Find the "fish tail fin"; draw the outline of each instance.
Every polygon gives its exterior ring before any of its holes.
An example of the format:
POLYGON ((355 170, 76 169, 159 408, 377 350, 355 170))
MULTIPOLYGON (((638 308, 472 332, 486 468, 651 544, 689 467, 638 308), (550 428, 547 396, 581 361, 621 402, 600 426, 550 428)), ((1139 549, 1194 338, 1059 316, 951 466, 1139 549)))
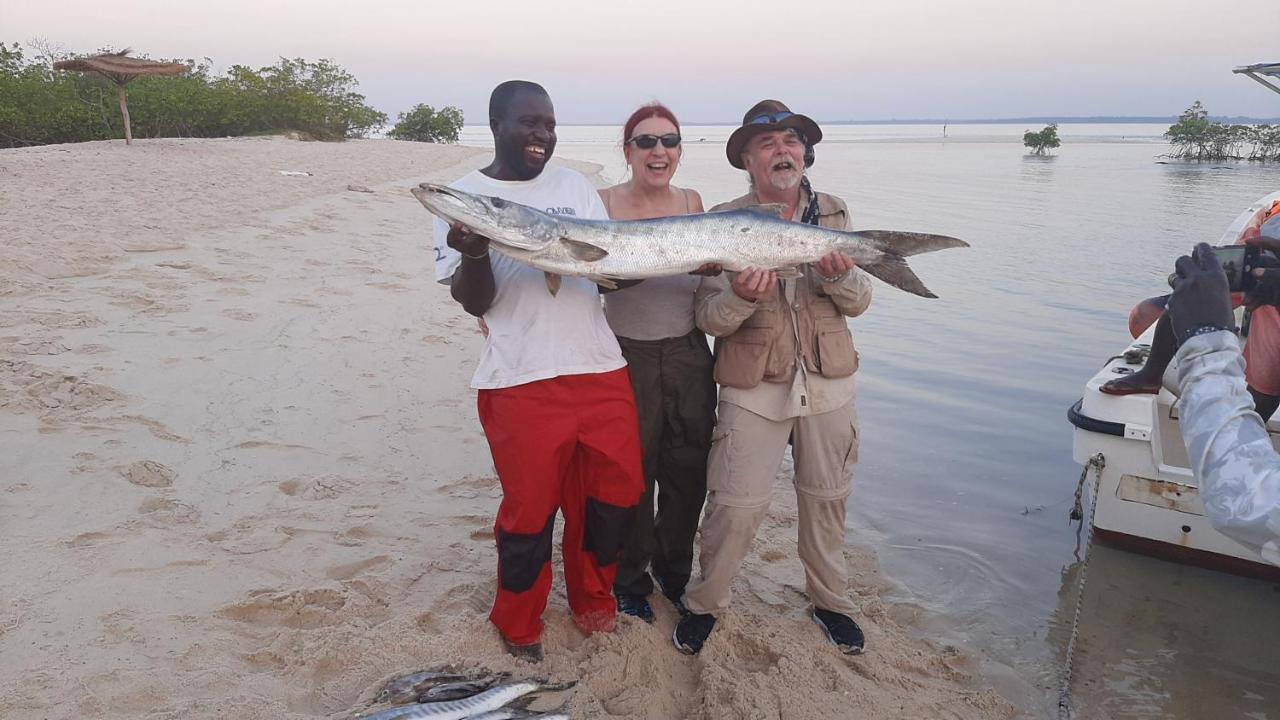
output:
POLYGON ((858 263, 859 268, 888 284, 910 293, 927 298, 937 298, 915 274, 903 257, 886 251, 880 259, 874 263, 858 263))
POLYGON ((553 297, 557 295, 562 283, 562 276, 551 272, 544 272, 546 285, 549 292, 553 297))
POLYGON ((968 243, 953 237, 933 234, 897 231, 875 230, 860 230, 853 234, 872 241, 880 250, 902 257, 908 257, 934 251, 959 247, 969 247, 968 243))

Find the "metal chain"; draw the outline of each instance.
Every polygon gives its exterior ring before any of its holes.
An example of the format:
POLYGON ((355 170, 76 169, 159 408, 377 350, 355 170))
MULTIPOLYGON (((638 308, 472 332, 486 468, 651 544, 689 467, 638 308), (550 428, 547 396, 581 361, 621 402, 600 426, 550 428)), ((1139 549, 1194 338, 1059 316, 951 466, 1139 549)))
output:
POLYGON ((1098 503, 1098 492, 1103 471, 1105 467, 1105 456, 1099 452, 1092 456, 1083 468, 1075 496, 1075 503, 1070 516, 1073 521, 1083 519, 1082 502, 1082 493, 1088 472, 1091 467, 1095 469, 1095 479, 1089 518, 1087 523, 1083 557, 1080 562, 1080 570, 1077 585, 1076 600, 1068 643, 1066 649, 1058 702, 1059 716, 1060 720, 1070 720, 1071 714, 1069 698, 1073 667, 1074 654, 1077 642, 1090 552, 1093 536, 1093 525, 1098 503))

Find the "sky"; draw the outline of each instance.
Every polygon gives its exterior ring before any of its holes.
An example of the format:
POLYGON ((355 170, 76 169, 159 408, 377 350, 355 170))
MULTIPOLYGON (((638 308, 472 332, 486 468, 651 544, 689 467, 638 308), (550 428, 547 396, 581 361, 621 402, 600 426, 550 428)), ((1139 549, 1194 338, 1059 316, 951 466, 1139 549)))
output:
POLYGON ((501 80, 532 79, 548 87, 561 123, 619 124, 641 103, 660 99, 686 122, 737 122, 754 102, 771 96, 818 120, 953 119, 1041 116, 1172 116, 1200 99, 1212 114, 1280 117, 1280 97, 1230 69, 1255 62, 1280 62, 1280 0, 1078 0, 1074 3, 997 0, 804 0, 793 2, 750 0, 676 0, 672 2, 619 2, 615 0, 541 0, 520 3, 485 0, 312 0, 308 2, 148 0, 0 0, 0 42, 43 41, 73 52, 127 46, 154 58, 210 58, 218 71, 235 64, 264 66, 282 57, 331 58, 356 76, 369 103, 393 117, 416 104, 460 107, 468 123, 484 123, 489 92, 501 80))

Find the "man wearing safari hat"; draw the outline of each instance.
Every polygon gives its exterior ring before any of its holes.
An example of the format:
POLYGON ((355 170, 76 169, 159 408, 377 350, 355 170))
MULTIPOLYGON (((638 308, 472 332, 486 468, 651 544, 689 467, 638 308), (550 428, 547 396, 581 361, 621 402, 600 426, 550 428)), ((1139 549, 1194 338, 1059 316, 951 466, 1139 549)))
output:
MULTIPOLYGON (((863 651, 864 635, 850 615, 857 611, 847 593, 848 574, 844 551, 846 508, 858 446, 854 397, 858 359, 846 319, 863 313, 871 301, 870 281, 843 252, 836 251, 802 268, 801 278, 780 281, 774 271, 754 268, 704 279, 696 296, 697 327, 716 337, 715 379, 721 386, 716 427, 708 465, 706 510, 700 530, 700 576, 690 581, 683 598, 687 612, 673 634, 677 649, 697 654, 714 629, 717 615, 728 608, 732 583, 766 513, 773 484, 789 440, 793 446, 798 512, 798 547, 815 621, 835 646, 849 655, 863 651)), ((813 148, 823 137, 818 124, 775 100, 764 100, 750 109, 726 145, 729 164, 748 173, 751 189, 746 195, 711 210, 729 210, 764 204, 781 204, 788 219, 843 230, 849 227, 848 207, 839 198, 813 190, 804 172, 813 162, 813 148)))

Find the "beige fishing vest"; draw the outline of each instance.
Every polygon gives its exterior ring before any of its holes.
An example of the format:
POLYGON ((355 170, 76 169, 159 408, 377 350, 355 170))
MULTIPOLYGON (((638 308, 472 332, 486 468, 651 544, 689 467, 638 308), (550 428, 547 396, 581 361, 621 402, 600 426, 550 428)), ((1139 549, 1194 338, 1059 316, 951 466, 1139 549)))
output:
MULTIPOLYGON (((745 320, 733 334, 716 340, 715 380, 718 384, 748 390, 762 382, 790 382, 800 361, 806 370, 830 378, 842 378, 853 374, 858 366, 858 358, 846 318, 822 289, 822 284, 810 266, 805 264, 803 277, 785 282, 794 286, 793 298, 789 303, 780 282, 775 292, 758 301, 754 313, 745 320)), ((848 210, 844 202, 837 197, 818 192, 819 226, 842 230, 848 229, 848 210)), ((715 207, 712 211, 737 209, 759 204, 752 193, 715 207)))

